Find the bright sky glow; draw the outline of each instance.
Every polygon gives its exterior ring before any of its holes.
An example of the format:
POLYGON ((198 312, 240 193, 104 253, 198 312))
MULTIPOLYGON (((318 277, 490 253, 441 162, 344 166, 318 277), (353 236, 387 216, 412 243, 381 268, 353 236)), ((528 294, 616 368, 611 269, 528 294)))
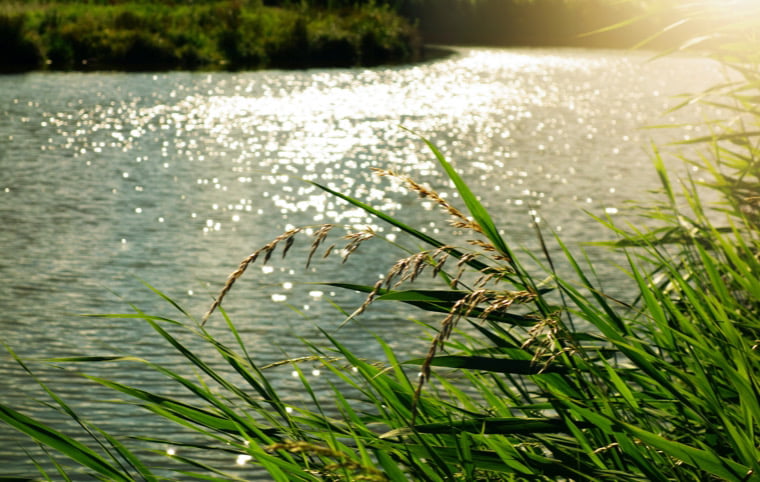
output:
POLYGON ((760 1, 756 0, 707 0, 705 3, 709 4, 713 8, 718 9, 728 14, 745 15, 751 12, 755 13, 760 12, 760 1))

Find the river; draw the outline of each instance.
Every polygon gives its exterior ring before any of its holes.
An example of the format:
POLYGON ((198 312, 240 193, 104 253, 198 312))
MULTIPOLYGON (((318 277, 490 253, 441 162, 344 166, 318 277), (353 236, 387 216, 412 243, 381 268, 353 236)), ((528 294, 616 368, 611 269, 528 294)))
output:
MULTIPOLYGON (((664 114, 677 94, 702 90, 721 76, 713 62, 683 57, 650 61, 651 54, 593 50, 457 48, 454 55, 417 65, 355 69, 218 73, 36 73, 0 76, 0 318, 3 341, 24 358, 88 355, 135 354, 182 370, 182 361, 143 321, 79 316, 94 313, 131 313, 133 305, 147 312, 178 318, 183 316, 143 284, 143 280, 169 296, 195 317, 201 317, 229 274, 244 257, 292 226, 342 225, 373 228, 380 235, 395 238, 398 233, 364 213, 340 203, 305 181, 319 182, 383 208, 432 235, 448 237, 447 219, 435 206, 372 172, 372 167, 393 168, 431 186, 456 204, 456 195, 419 136, 423 135, 437 145, 489 208, 509 243, 534 249, 537 244, 531 214, 570 245, 609 237, 587 213, 624 217, 627 199, 644 200, 657 185, 648 140, 680 140, 687 131, 642 130, 642 126, 701 120, 698 110, 664 114)), ((399 254, 378 239, 367 243, 342 266, 338 253, 304 268, 310 240, 304 235, 284 260, 277 254, 268 265, 254 264, 230 293, 225 305, 261 364, 307 353, 297 337, 318 338, 318 327, 334 332, 343 320, 330 301, 355 308, 363 298, 308 282, 339 280, 372 284, 389 269, 399 254)), ((92 388, 71 369, 30 363, 31 368, 81 414, 116 433, 138 430, 171 438, 172 430, 133 410, 99 402, 114 395, 92 388)), ((371 333, 383 334, 401 358, 422 354, 427 347, 419 327, 392 306, 378 306, 338 332, 341 340, 368 358, 382 358, 382 350, 368 341, 371 333)), ((38 402, 46 396, 12 358, 0 356, 0 402, 55 423, 61 418, 38 402)), ((40 454, 31 441, 0 425, 0 474, 37 474, 25 451, 40 454)), ((159 391, 167 382, 136 364, 123 363, 86 369, 159 391)), ((621 289, 619 272, 610 262, 599 273, 613 289, 621 289)), ((286 373, 272 375, 286 390, 295 386, 286 373)), ((224 321, 216 315, 208 324, 221 333, 224 321)), ((341 243, 338 229, 329 242, 341 243)))

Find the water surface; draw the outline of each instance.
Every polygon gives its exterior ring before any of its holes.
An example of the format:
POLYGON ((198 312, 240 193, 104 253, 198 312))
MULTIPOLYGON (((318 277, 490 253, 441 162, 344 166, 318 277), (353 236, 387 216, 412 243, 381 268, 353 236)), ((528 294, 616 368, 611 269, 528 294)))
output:
MULTIPOLYGON (((644 199, 657 182, 646 145, 650 137, 673 140, 690 133, 641 130, 642 126, 700 119, 699 111, 662 115, 677 93, 701 90, 719 76, 711 62, 675 57, 650 63, 648 54, 605 51, 460 49, 452 57, 414 66, 237 73, 38 73, 0 77, 0 321, 3 341, 24 357, 134 354, 188 371, 147 325, 138 321, 79 317, 84 313, 127 313, 131 304, 150 313, 181 316, 140 282, 147 281, 200 318, 228 275, 244 257, 290 227, 333 223, 359 229, 369 226, 382 236, 396 236, 392 229, 330 197, 306 181, 316 181, 390 211, 427 232, 448 239, 447 219, 430 203, 371 173, 372 167, 393 168, 429 185, 455 204, 456 194, 415 132, 429 138, 447 156, 489 208, 507 240, 515 245, 537 246, 531 218, 538 215, 546 232, 555 231, 573 246, 606 235, 586 213, 622 217, 625 199, 644 199)), ((303 268, 309 240, 303 236, 286 259, 252 267, 225 303, 261 364, 306 353, 297 336, 315 337, 319 327, 334 331, 344 318, 326 301, 331 299, 355 308, 362 297, 304 283, 331 279, 373 284, 392 265, 396 255, 382 242, 367 243, 342 266, 339 249, 307 270, 303 268)), ((78 410, 108 429, 172 437, 174 431, 128 408, 114 408, 98 401, 112 395, 88 387, 71 370, 32 365, 36 372, 78 410)), ((368 342, 371 332, 383 333, 402 358, 426 351, 419 327, 407 319, 414 314, 379 305, 339 332, 341 339, 368 358, 382 358, 382 350, 368 342)), ((52 421, 57 417, 33 399, 46 398, 13 360, 0 357, 0 401, 52 421)), ((36 473, 23 450, 35 450, 32 443, 3 426, 0 430, 0 473, 36 473)), ((92 367, 119 379, 168 393, 180 391, 135 363, 92 367)), ((287 369, 272 375, 296 400, 301 396, 287 369)), ((621 277, 610 263, 600 270, 612 290, 621 277)), ((337 228, 331 242, 341 243, 337 228)), ((209 323, 222 329, 219 317, 209 323)))

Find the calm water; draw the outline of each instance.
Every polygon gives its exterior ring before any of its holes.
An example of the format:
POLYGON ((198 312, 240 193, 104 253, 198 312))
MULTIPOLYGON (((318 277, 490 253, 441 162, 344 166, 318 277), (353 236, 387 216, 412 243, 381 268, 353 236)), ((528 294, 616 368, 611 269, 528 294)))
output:
MULTIPOLYGON (((372 228, 391 239, 397 234, 361 212, 346 207, 303 181, 318 181, 393 212, 430 233, 445 236, 447 221, 429 204, 370 172, 371 167, 391 167, 426 182, 456 202, 456 195, 419 139, 400 125, 431 138, 492 210, 507 239, 516 245, 536 246, 529 213, 533 209, 547 229, 556 229, 571 244, 598 239, 604 235, 587 213, 622 217, 625 199, 643 199, 656 182, 646 144, 652 136, 673 140, 675 133, 639 129, 643 126, 700 118, 697 111, 662 117, 674 94, 699 90, 719 77, 712 63, 693 59, 671 59, 649 62, 646 54, 572 50, 510 50, 462 49, 453 57, 415 66, 385 68, 286 72, 125 74, 121 73, 42 73, 0 77, 0 315, 3 341, 24 357, 134 354, 183 369, 180 361, 143 322, 119 319, 81 318, 80 313, 131 313, 130 303, 148 312, 181 317, 140 282, 144 279, 200 318, 227 276, 246 255, 290 227, 328 223, 372 228)), ((362 298, 305 282, 343 279, 372 285, 396 259, 382 242, 367 243, 342 268, 338 254, 304 269, 309 240, 303 236, 286 259, 251 268, 225 303, 260 363, 307 354, 295 338, 316 336, 318 326, 333 331, 343 320, 327 300, 355 307, 362 298)), ((111 395, 86 386, 72 371, 32 363, 31 367, 76 409, 106 428, 171 438, 174 432, 131 410, 99 403, 111 395)), ((367 342, 370 332, 384 333, 402 358, 427 349, 411 313, 379 306, 339 332, 339 338, 369 358, 382 358, 382 350, 367 342)), ((41 405, 44 395, 9 356, 0 356, 0 401, 49 421, 56 415, 41 405)), ((37 473, 23 450, 38 453, 31 442, 0 425, 0 474, 37 473)), ((179 392, 137 364, 86 367, 88 371, 169 393, 179 392)), ((288 370, 272 374, 285 390, 295 386, 288 370)), ((613 289, 619 277, 612 266, 602 273, 613 289)), ((222 328, 218 316, 209 323, 222 328)))

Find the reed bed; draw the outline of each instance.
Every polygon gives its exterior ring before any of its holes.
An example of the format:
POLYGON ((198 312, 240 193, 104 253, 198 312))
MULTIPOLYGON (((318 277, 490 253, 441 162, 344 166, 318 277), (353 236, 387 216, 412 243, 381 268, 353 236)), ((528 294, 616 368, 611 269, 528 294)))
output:
MULTIPOLYGON (((730 82, 684 100, 726 106, 727 119, 712 119, 713 135, 688 142, 704 145, 704 155, 694 160, 705 178, 672 180, 658 151, 652 157, 661 181, 661 202, 640 213, 658 224, 645 230, 601 219, 616 239, 599 244, 625 253, 630 295, 625 301, 607 296, 583 254, 554 238, 574 274, 558 276, 548 248, 535 253, 512 249, 488 213, 450 163, 428 141, 423 141, 456 187, 464 207, 451 205, 426 186, 402 177, 412 193, 435 200, 453 221, 452 231, 464 232, 461 245, 446 244, 386 213, 320 184, 313 184, 401 230, 425 247, 399 257, 378 284, 332 283, 328 285, 363 292, 367 298, 357 309, 343 309, 349 322, 382 301, 400 303, 440 317, 430 331, 426 357, 400 361, 384 338, 375 338, 386 359, 367 360, 341 343, 338 335, 321 331, 326 347, 304 339, 305 356, 281 362, 292 366, 311 404, 297 407, 285 402, 263 369, 255 363, 231 316, 224 309, 224 300, 235 295, 234 285, 254 262, 272 262, 277 249, 284 256, 305 232, 297 228, 280 235, 245 258, 231 274, 205 316, 199 321, 158 290, 153 290, 180 311, 179 320, 142 313, 104 316, 134 318, 149 325, 199 373, 193 380, 147 360, 136 360, 189 391, 193 403, 94 376, 83 375, 144 409, 196 432, 200 442, 192 444, 154 438, 142 441, 147 444, 171 443, 198 454, 236 455, 263 469, 272 480, 658 480, 712 480, 745 481, 760 480, 760 243, 758 219, 760 192, 760 115, 755 108, 759 78, 756 51, 745 37, 748 22, 741 21, 725 49, 714 50, 717 59, 737 74, 730 82), (313 386, 301 369, 304 362, 316 363, 333 378, 327 394, 313 386), (173 330, 185 331, 214 350, 203 357, 180 340, 173 330), (223 344, 206 327, 224 323, 233 343, 223 344), (436 289, 417 289, 415 281, 426 273, 440 283, 436 289), (721 195, 717 208, 702 201, 705 190, 721 195), (209 357, 233 370, 236 382, 219 371, 209 357)), ((0 403, 0 419, 81 466, 83 471, 103 480, 157 480, 162 478, 119 439, 97 429, 50 390, 51 403, 79 423, 88 444, 0 403)), ((198 458, 166 454, 178 477, 235 480, 237 476, 198 458)), ((349 231, 340 242, 346 256, 379 238, 371 231, 349 231)), ((311 237, 306 264, 328 243, 339 227, 324 224, 311 237)), ((126 361, 124 357, 81 357, 47 360, 60 365, 126 361)), ((546 246, 551 235, 537 225, 540 246, 546 246)), ((59 475, 42 474, 45 478, 69 477, 62 468, 59 475)))

